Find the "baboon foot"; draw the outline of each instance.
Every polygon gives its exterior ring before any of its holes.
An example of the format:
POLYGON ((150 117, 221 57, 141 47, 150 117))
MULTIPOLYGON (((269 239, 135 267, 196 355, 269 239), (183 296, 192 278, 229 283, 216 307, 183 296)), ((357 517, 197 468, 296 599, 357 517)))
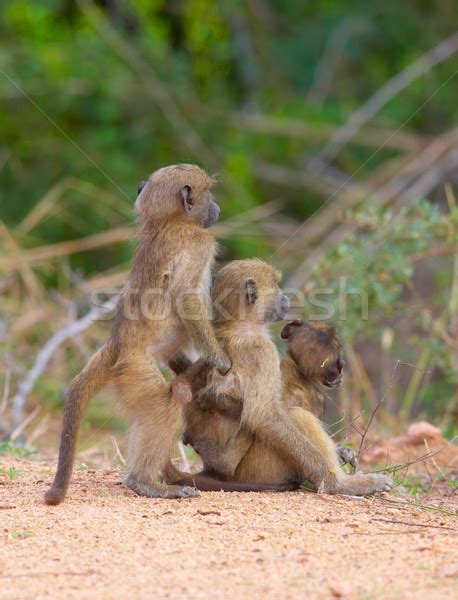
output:
POLYGON ((168 485, 157 483, 151 484, 142 482, 133 476, 128 475, 123 482, 133 491, 138 495, 153 498, 157 498, 180 499, 198 497, 200 493, 196 489, 188 486, 172 485, 168 485))
POLYGON ((391 478, 382 474, 357 474, 353 475, 348 475, 339 481, 333 492, 334 493, 359 496, 368 495, 379 492, 389 491, 394 485, 391 478))

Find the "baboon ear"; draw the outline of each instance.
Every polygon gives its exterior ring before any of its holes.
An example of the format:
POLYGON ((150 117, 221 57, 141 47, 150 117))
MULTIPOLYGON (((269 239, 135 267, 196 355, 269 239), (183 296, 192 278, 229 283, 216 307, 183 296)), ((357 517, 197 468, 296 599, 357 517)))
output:
POLYGON ((183 204, 185 210, 188 215, 190 214, 194 205, 194 201, 191 194, 192 188, 188 185, 186 185, 181 188, 180 193, 183 204))
POLYGON ((281 334, 280 333, 282 339, 286 340, 290 340, 293 336, 298 327, 301 327, 305 325, 304 321, 298 319, 289 323, 282 329, 281 334))
POLYGON ((142 181, 138 184, 137 189, 137 197, 138 197, 148 182, 146 181, 142 181))
POLYGON ((248 278, 245 283, 246 287, 246 298, 248 302, 248 304, 253 305, 256 303, 258 296, 258 292, 255 280, 251 278, 248 278))

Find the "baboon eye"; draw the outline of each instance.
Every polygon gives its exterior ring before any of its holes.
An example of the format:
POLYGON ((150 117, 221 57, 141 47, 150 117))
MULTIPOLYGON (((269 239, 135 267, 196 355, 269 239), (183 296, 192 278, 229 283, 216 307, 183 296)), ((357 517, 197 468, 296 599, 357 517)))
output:
POLYGON ((256 302, 258 298, 258 293, 256 283, 254 279, 251 278, 246 280, 246 296, 247 300, 250 305, 254 305, 256 302))
POLYGON ((336 362, 336 367, 339 372, 339 374, 342 372, 345 365, 345 361, 343 359, 339 358, 338 358, 336 362))
POLYGON ((146 185, 147 183, 147 181, 142 181, 138 184, 137 189, 137 195, 138 197, 146 185))

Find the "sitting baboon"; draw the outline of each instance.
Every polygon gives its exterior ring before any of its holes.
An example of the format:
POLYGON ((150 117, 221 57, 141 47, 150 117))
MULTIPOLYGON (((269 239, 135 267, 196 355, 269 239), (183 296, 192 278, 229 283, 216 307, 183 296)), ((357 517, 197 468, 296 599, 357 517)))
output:
MULTIPOLYGON (((287 355, 283 357, 280 364, 283 387, 282 401, 287 408, 299 407, 315 414, 322 413, 326 397, 326 389, 339 387, 342 381, 344 362, 341 353, 341 343, 335 328, 323 322, 307 322, 296 320, 285 326, 281 333, 281 337, 289 342, 287 355)), ((204 394, 200 389, 207 371, 202 367, 197 375, 193 378, 192 387, 196 390, 194 402, 186 405, 184 409, 186 429, 183 435, 183 442, 192 446, 202 459, 205 471, 229 480, 233 478, 237 467, 254 440, 254 435, 241 427, 240 418, 242 410, 242 400, 229 394, 215 400, 211 394, 204 394)), ((356 454, 352 448, 347 446, 337 446, 336 450, 343 463, 348 463, 355 467, 357 463, 356 454)), ((180 399, 178 388, 183 380, 179 377, 172 385, 172 389, 176 390, 175 398, 180 399)), ((191 391, 181 389, 181 394, 188 393, 191 400, 191 391)))
POLYGON ((262 308, 263 294, 258 290, 267 290, 272 285, 265 276, 260 279, 259 274, 269 267, 259 261, 236 261, 221 270, 216 278, 213 293, 214 302, 223 295, 225 288, 243 289, 245 302, 237 302, 229 295, 224 297, 223 310, 215 320, 215 332, 220 345, 230 356, 233 366, 228 377, 222 378, 198 362, 185 375, 176 379, 177 396, 182 395, 182 401, 187 400, 185 377, 190 380, 194 400, 184 408, 186 428, 185 437, 203 457, 205 468, 213 475, 235 482, 285 484, 309 480, 316 489, 323 492, 362 495, 389 489, 393 483, 387 476, 378 474, 347 474, 341 467, 337 450, 318 419, 307 409, 318 385, 332 387, 340 384, 343 366, 337 335, 328 348, 324 343, 320 356, 311 348, 320 362, 309 361, 307 376, 301 373, 299 348, 303 348, 314 337, 319 341, 326 329, 297 323, 286 325, 282 336, 289 340, 289 360, 285 360, 283 369, 287 382, 285 386, 289 405, 284 402, 278 352, 265 331, 265 324, 272 320, 265 316, 272 313, 262 308))

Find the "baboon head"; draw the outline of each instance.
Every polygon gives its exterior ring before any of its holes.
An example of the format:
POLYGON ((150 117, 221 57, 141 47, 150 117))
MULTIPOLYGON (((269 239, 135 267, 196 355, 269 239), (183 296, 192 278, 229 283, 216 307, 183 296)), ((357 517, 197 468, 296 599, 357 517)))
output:
POLYGON ((264 323, 280 321, 285 318, 290 306, 289 298, 284 295, 278 285, 281 278, 281 272, 265 262, 257 259, 232 261, 220 270, 213 281, 212 296, 215 313, 215 321, 248 320, 253 322, 264 323))
POLYGON ((210 190, 215 183, 214 179, 196 165, 184 164, 179 164, 162 168, 152 173, 148 180, 140 182, 137 189, 138 196, 134 206, 142 224, 158 219, 174 217, 193 220, 201 227, 207 228, 217 221, 220 209, 210 190))
POLYGON ((343 370, 345 363, 342 357, 341 341, 338 333, 334 327, 324 322, 305 322, 301 320, 295 320, 285 326, 281 333, 282 339, 288 340, 288 353, 304 375, 330 388, 338 388, 343 380, 343 370))

